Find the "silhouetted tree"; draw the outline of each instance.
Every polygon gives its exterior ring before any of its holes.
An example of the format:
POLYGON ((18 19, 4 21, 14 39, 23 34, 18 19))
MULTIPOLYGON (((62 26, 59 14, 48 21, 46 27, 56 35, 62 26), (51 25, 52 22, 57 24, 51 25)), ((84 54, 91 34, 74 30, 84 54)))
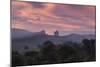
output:
POLYGON ((54 44, 50 41, 46 41, 43 45, 40 52, 41 52, 42 56, 42 61, 43 59, 44 63, 52 63, 56 62, 56 49, 54 48, 56 48, 54 44))
POLYGON ((87 59, 88 61, 95 60, 95 54, 96 56, 95 52, 96 53, 95 49, 96 51, 95 47, 96 49, 95 44, 96 46, 95 41, 94 39, 88 40, 89 39, 85 39, 81 42, 83 43, 83 47, 86 52, 86 54, 88 58, 87 59))
POLYGON ((34 51, 29 51, 25 52, 24 56, 25 54, 25 56, 34 57, 38 55, 38 52, 33 50, 34 51))
POLYGON ((89 53, 90 44, 90 40, 86 39, 85 39, 82 41, 84 49, 89 53))
POLYGON ((25 46, 24 49, 26 49, 26 50, 30 48, 27 46, 25 46))
POLYGON ((72 59, 75 54, 75 50, 70 46, 69 47, 70 43, 69 45, 65 44, 62 44, 61 46, 60 44, 57 52, 58 54, 58 58, 59 60, 57 61, 62 62, 68 62, 72 61, 71 57, 72 59))
POLYGON ((14 52, 13 50, 12 55, 12 66, 20 66, 24 65, 25 61, 23 60, 25 59, 23 55, 21 55, 16 51, 14 52))
POLYGON ((25 58, 26 56, 27 64, 30 65, 35 64, 39 64, 40 60, 39 62, 39 53, 40 52, 36 51, 32 50, 34 51, 29 51, 24 54, 25 58))
POLYGON ((91 45, 90 53, 91 57, 90 59, 92 60, 96 60, 96 44, 95 39, 91 39, 90 41, 91 45))

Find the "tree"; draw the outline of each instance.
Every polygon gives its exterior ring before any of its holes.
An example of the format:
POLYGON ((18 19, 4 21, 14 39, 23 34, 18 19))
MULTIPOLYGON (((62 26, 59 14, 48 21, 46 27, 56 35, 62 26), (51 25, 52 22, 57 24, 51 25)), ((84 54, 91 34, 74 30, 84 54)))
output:
POLYGON ((83 47, 88 54, 89 52, 90 44, 90 40, 86 39, 85 39, 81 42, 83 43, 83 47))
POLYGON ((24 49, 26 49, 26 50, 30 48, 27 46, 25 46, 24 49))
POLYGON ((23 55, 19 54, 17 51, 13 51, 12 54, 12 66, 21 66, 25 65, 25 63, 24 59, 25 59, 23 55))
POLYGON ((95 60, 95 59, 96 55, 95 57, 96 53, 96 49, 95 40, 94 39, 88 40, 89 39, 85 39, 82 41, 84 50, 85 51, 88 58, 87 59, 88 61, 95 60))
POLYGON ((73 60, 70 58, 74 58, 72 57, 75 56, 75 52, 76 53, 74 49, 69 45, 66 44, 68 43, 60 45, 59 46, 59 47, 57 51, 58 55, 58 61, 61 62, 69 62, 73 60))
POLYGON ((33 51, 29 51, 24 54, 25 58, 26 56, 27 65, 38 64, 39 64, 39 52, 34 50, 33 51))
POLYGON ((56 48, 54 44, 50 41, 46 41, 45 43, 44 41, 43 47, 42 45, 41 51, 40 51, 42 55, 42 59, 44 62, 45 63, 52 63, 56 62, 56 48))
POLYGON ((91 39, 90 41, 91 45, 90 54, 91 56, 91 60, 96 60, 96 44, 95 39, 91 39))
POLYGON ((26 56, 33 57, 37 56, 38 54, 38 52, 36 51, 27 51, 24 55, 26 56))

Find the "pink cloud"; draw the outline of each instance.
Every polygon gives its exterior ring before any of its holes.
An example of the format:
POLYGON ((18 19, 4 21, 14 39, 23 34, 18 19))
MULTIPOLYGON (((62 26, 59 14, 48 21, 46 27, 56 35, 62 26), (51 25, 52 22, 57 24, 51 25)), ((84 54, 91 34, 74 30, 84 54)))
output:
POLYGON ((93 6, 82 6, 78 7, 78 6, 73 7, 75 6, 65 5, 57 4, 47 3, 43 3, 41 4, 45 7, 40 8, 36 7, 33 7, 34 2, 33 4, 28 2, 24 2, 12 1, 12 17, 15 17, 15 19, 12 19, 12 28, 19 28, 24 29, 35 32, 36 31, 46 30, 47 33, 52 34, 52 32, 56 30, 65 31, 79 31, 84 30, 82 31, 87 31, 95 29, 95 7, 93 6), (19 19, 16 19, 17 18, 19 19), (25 20, 22 20, 23 19, 25 20), (21 20, 23 21, 20 21, 21 20))

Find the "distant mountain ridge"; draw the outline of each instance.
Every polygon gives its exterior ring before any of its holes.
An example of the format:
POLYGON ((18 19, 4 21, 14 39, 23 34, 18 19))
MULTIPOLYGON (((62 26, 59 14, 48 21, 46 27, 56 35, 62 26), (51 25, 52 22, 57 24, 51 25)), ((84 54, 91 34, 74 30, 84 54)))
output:
POLYGON ((19 40, 23 39, 23 40, 27 39, 25 40, 30 39, 28 40, 33 39, 34 41, 38 40, 36 41, 40 41, 40 44, 42 40, 43 41, 49 40, 54 42, 55 43, 59 42, 62 41, 60 42, 66 41, 79 42, 81 42, 81 40, 86 39, 95 39, 95 35, 89 34, 85 35, 77 34, 71 34, 63 36, 47 35, 45 32, 46 31, 34 32, 35 33, 24 30, 20 29, 12 29, 11 34, 12 32, 11 37, 12 35, 12 39, 21 39, 19 40))
POLYGON ((75 34, 70 34, 65 36, 61 36, 49 35, 45 34, 45 32, 44 31, 38 32, 33 33, 25 30, 16 29, 12 29, 11 33, 12 33, 11 37, 12 35, 12 46, 14 50, 24 51, 23 50, 25 46, 28 46, 32 49, 38 46, 38 45, 42 45, 43 43, 47 41, 51 41, 55 44, 62 44, 62 43, 70 41, 71 42, 79 43, 84 39, 95 39, 95 35, 89 34, 85 35, 75 34))
POLYGON ((14 28, 12 29, 11 30, 11 35, 12 39, 18 39, 22 38, 31 37, 37 35, 39 35, 42 34, 40 35, 45 34, 43 31, 39 32, 35 32, 35 33, 22 29, 18 29, 14 28))
MULTIPOLYGON (((20 38, 18 39, 23 38, 24 38, 36 36, 42 35, 40 36, 45 35, 49 36, 54 37, 52 36, 56 37, 53 35, 48 35, 44 32, 46 31, 35 32, 31 32, 23 29, 19 29, 13 28, 12 30, 11 28, 11 33, 12 39, 15 39, 20 38)), ((89 39, 93 38, 94 40, 95 36, 96 35, 91 34, 87 34, 83 35, 79 34, 73 34, 75 33, 63 36, 59 36, 59 37, 63 37, 63 38, 67 37, 68 39, 73 38, 78 38, 79 37, 89 39)))

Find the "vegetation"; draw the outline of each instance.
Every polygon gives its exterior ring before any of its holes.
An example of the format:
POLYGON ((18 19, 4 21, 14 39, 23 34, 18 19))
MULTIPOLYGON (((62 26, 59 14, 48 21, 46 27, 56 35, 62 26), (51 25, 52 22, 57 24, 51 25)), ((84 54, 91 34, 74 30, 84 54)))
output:
MULTIPOLYGON (((39 51, 37 51, 33 49, 33 51, 28 51, 23 54, 18 53, 17 51, 13 51, 12 54, 12 66, 19 66, 32 65, 47 64, 51 64, 60 63, 79 62, 94 61, 96 60, 96 55, 95 57, 96 53, 95 55, 96 51, 96 44, 94 39, 88 40, 89 39, 85 39, 79 44, 78 44, 70 42, 66 42, 62 44, 56 45, 58 44, 54 44, 50 41, 46 41, 43 45, 42 44, 39 51)), ((26 45, 25 48, 27 50, 29 49, 26 45)))

